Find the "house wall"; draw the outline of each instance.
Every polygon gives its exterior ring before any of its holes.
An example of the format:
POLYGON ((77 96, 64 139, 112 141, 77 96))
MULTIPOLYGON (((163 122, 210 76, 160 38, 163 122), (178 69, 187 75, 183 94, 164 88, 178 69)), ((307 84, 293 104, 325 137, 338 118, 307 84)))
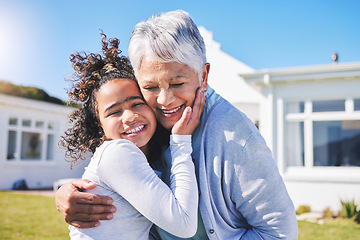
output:
MULTIPOLYGON (((329 167, 305 166, 289 167, 287 162, 289 158, 286 153, 286 145, 288 141, 295 145, 301 144, 299 140, 288 139, 286 128, 287 122, 285 116, 287 102, 294 101, 345 99, 352 97, 360 97, 360 79, 353 76, 359 76, 359 63, 302 67, 287 69, 257 71, 221 51, 220 44, 214 41, 212 33, 200 27, 200 31, 204 39, 207 50, 207 58, 210 63, 209 85, 218 93, 246 114, 255 123, 259 122, 258 126, 268 145, 273 152, 274 158, 284 179, 290 195, 296 207, 300 205, 310 205, 313 211, 321 211, 329 207, 336 212, 340 207, 340 200, 346 200, 355 199, 360 205, 360 167, 329 167)), ((342 119, 355 117, 353 113, 346 114, 342 112, 342 119)), ((335 118, 330 113, 329 118, 335 118)))
MULTIPOLYGON (((64 151, 58 147, 58 143, 67 126, 67 116, 75 109, 68 107, 50 103, 0 94, 0 124, 1 125, 0 132, 0 190, 6 190, 11 189, 14 182, 24 178, 29 188, 45 188, 52 187, 54 181, 64 178, 80 178, 83 172, 86 162, 77 166, 72 171, 70 168, 70 163, 64 160, 64 151), (33 121, 41 121, 47 123, 54 123, 54 130, 52 131, 54 138, 51 144, 53 148, 52 155, 52 160, 41 159, 39 160, 22 160, 18 159, 12 160, 7 159, 8 150, 9 118, 25 119, 33 121)), ((17 149, 16 154, 18 157, 20 149, 17 149)), ((36 131, 33 126, 29 131, 36 131)))
POLYGON ((200 32, 204 40, 206 47, 207 60, 210 64, 210 70, 208 80, 208 84, 219 94, 247 115, 254 123, 258 123, 259 119, 259 102, 262 97, 262 95, 248 84, 238 73, 253 73, 255 70, 229 55, 221 50, 221 46, 218 42, 214 41, 212 32, 208 31, 203 27, 199 27, 200 32))
MULTIPOLYGON (((286 153, 286 144, 294 139, 288 139, 286 129, 286 103, 294 101, 304 101, 331 100, 344 99, 346 104, 346 99, 360 99, 360 77, 343 77, 340 75, 334 78, 317 78, 304 80, 294 81, 296 74, 294 74, 291 81, 281 81, 262 86, 262 93, 266 100, 261 103, 260 110, 260 126, 264 127, 260 129, 273 152, 274 156, 287 187, 290 195, 296 207, 300 205, 309 205, 313 211, 322 211, 328 207, 334 211, 340 210, 340 200, 354 200, 360 203, 360 167, 352 166, 347 167, 341 166, 336 167, 328 166, 324 167, 316 166, 286 166, 289 159, 286 153)), ((319 119, 332 121, 335 120, 360 120, 360 112, 347 111, 331 113, 322 113, 319 119)), ((312 145, 307 146, 305 141, 305 147, 312 148, 312 145)), ((309 134, 305 131, 305 138, 309 134)), ((296 140, 293 144, 299 144, 296 140)), ((307 160, 305 155, 305 165, 307 160)))

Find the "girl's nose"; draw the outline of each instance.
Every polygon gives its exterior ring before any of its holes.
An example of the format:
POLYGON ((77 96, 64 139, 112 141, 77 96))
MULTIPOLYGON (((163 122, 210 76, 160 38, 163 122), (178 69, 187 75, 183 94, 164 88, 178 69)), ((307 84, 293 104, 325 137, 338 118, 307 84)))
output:
POLYGON ((133 122, 139 118, 139 115, 138 114, 131 111, 126 111, 123 113, 124 121, 125 122, 131 122, 129 123, 133 122))

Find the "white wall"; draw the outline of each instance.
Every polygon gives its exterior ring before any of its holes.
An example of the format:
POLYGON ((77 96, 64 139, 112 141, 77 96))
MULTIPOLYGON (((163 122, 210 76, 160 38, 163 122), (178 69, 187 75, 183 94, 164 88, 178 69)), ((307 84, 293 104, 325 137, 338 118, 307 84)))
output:
POLYGON ((290 196, 296 208, 301 205, 306 205, 310 206, 312 211, 319 212, 323 212, 326 208, 330 208, 336 214, 341 208, 340 200, 347 201, 355 200, 357 204, 360 202, 360 183, 344 183, 337 181, 332 182, 312 181, 285 181, 286 186, 288 190, 290 196))
POLYGON ((43 188, 52 187, 53 182, 61 178, 79 178, 82 174, 86 163, 75 167, 72 171, 70 168, 70 163, 64 160, 64 151, 57 146, 61 136, 65 131, 67 124, 67 116, 75 109, 68 107, 29 99, 21 98, 0 94, 0 126, 1 124, 0 133, 0 189, 11 189, 14 182, 20 179, 25 179, 29 188, 43 188), (8 122, 10 117, 24 117, 38 120, 51 121, 56 122, 56 128, 54 133, 55 141, 55 145, 54 157, 52 161, 7 161, 7 155, 8 122))
POLYGON ((214 41, 212 32, 208 31, 203 27, 199 27, 200 32, 204 39, 207 55, 207 60, 210 64, 210 70, 208 82, 209 84, 215 91, 242 111, 254 122, 259 121, 259 102, 262 98, 261 94, 248 84, 243 78, 239 76, 239 73, 253 73, 255 70, 243 63, 222 51, 220 44, 214 41))
MULTIPOLYGON (((290 195, 296 207, 300 205, 309 205, 313 211, 322 211, 329 207, 332 211, 338 211, 340 208, 340 200, 350 201, 354 199, 359 205, 360 201, 360 167, 295 167, 287 168, 285 150, 286 132, 283 125, 287 122, 284 117, 285 111, 285 102, 295 100, 322 100, 345 99, 351 97, 360 98, 360 77, 357 76, 354 70, 346 71, 338 73, 332 77, 330 71, 307 79, 297 79, 296 73, 287 76, 283 76, 281 81, 273 81, 273 83, 270 75, 270 84, 258 83, 262 86, 261 91, 266 100, 261 102, 260 111, 260 130, 269 144, 273 151, 274 157, 282 174, 290 195)), ((325 117, 351 120, 352 119, 358 119, 359 113, 344 112, 340 113, 335 113, 323 114, 325 117)), ((306 69, 304 68, 305 72, 301 71, 299 73, 305 75, 306 69)))

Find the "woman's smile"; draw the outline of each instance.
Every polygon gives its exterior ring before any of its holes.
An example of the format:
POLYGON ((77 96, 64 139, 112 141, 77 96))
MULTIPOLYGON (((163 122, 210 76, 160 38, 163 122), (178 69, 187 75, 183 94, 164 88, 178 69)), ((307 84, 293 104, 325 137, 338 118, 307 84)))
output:
POLYGON ((138 82, 142 93, 147 103, 154 111, 157 119, 160 124, 167 129, 171 130, 175 123, 180 119, 185 108, 188 106, 192 107, 195 99, 196 93, 199 88, 206 89, 207 87, 207 76, 208 68, 204 68, 206 74, 203 74, 201 84, 199 80, 199 74, 193 69, 186 65, 175 62, 171 62, 163 63, 164 62, 151 61, 144 59, 139 70, 138 77, 138 82))
POLYGON ((166 116, 170 117, 176 114, 178 114, 183 107, 185 105, 181 105, 181 106, 176 107, 172 109, 160 109, 160 110, 164 116, 166 116))

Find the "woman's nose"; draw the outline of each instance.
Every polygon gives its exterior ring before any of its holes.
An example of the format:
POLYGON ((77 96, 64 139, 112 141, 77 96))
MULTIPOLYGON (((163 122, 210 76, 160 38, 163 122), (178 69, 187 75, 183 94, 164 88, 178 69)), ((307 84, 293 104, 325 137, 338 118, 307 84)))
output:
POLYGON ((164 106, 167 106, 171 104, 174 100, 174 96, 172 90, 168 89, 162 89, 159 94, 157 98, 158 105, 159 104, 160 104, 164 106))

